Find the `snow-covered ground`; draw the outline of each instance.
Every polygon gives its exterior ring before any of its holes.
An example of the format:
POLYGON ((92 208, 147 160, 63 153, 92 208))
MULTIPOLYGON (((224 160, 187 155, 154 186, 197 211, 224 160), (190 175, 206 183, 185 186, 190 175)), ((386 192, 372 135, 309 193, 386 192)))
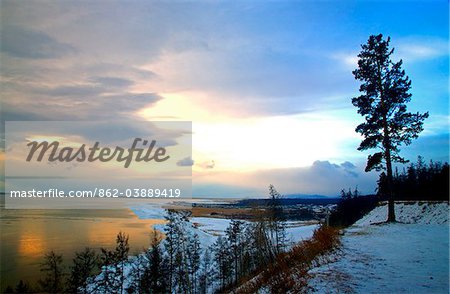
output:
MULTIPOLYGON (((195 217, 191 218, 191 222, 195 224, 199 230, 211 235, 212 239, 218 236, 223 235, 226 229, 231 221, 230 219, 224 219, 201 217, 195 217)), ((313 236, 314 230, 320 225, 316 224, 311 224, 311 222, 287 222, 286 230, 286 234, 289 242, 293 244, 303 240, 309 239, 313 236)))
POLYGON ((165 211, 160 204, 155 203, 151 203, 151 204, 147 203, 139 206, 134 205, 129 207, 139 219, 164 219, 165 211))
MULTIPOLYGON (((202 217, 194 217, 189 220, 194 225, 191 229, 193 233, 195 233, 199 235, 201 245, 203 249, 207 248, 214 243, 219 236, 223 236, 227 227, 231 221, 230 219, 226 219, 202 217)), ((292 245, 300 241, 311 238, 315 230, 320 225, 315 224, 296 222, 292 224, 288 223, 286 230, 288 240, 292 245)), ((158 224, 153 226, 156 229, 164 232, 164 224, 158 224)))
MULTIPOLYGON (((449 207, 448 203, 440 202, 396 202, 395 209, 397 222, 413 224, 448 224, 449 218, 449 207)), ((383 222, 387 219, 387 203, 384 203, 377 207, 361 219, 354 224, 360 226, 383 222)))
POLYGON ((342 251, 335 256, 337 261, 314 269, 310 271, 312 278, 310 282, 311 292, 326 293, 449 293, 449 234, 448 219, 449 207, 447 203, 432 204, 422 203, 398 203, 396 207, 397 219, 404 223, 369 225, 384 221, 386 217, 387 206, 381 206, 376 208, 353 226, 345 230, 345 234, 342 238, 342 251))
POLYGON ((229 225, 231 221, 230 219, 213 218, 203 217, 194 217, 189 220, 193 223, 193 224, 201 230, 212 235, 220 236, 218 235, 224 235, 224 232, 229 225))
MULTIPOLYGON (((199 235, 202 245, 205 248, 214 243, 218 236, 223 235, 231 220, 227 219, 203 217, 193 217, 189 219, 194 226, 193 230, 199 235)), ((286 230, 287 236, 290 242, 294 243, 311 238, 315 229, 318 228, 318 224, 311 222, 288 221, 286 230)), ((164 219, 166 212, 162 204, 154 203, 147 203, 139 206, 135 205, 129 207, 140 219, 164 219)), ((164 225, 154 225, 153 227, 158 230, 163 230, 164 225)))
MULTIPOLYGON (((188 236, 194 236, 195 233, 199 238, 201 248, 204 250, 211 247, 220 235, 224 235, 227 228, 232 220, 225 219, 202 217, 191 217, 188 222, 182 221, 178 222, 182 231, 188 236)), ((287 222, 286 229, 287 236, 292 244, 302 240, 308 239, 312 237, 314 231, 319 225, 312 222, 287 222)), ((125 280, 123 283, 124 290, 133 285, 137 270, 142 271, 144 266, 148 261, 144 254, 140 254, 137 256, 130 256, 123 266, 125 280)), ((146 219, 150 218, 159 219, 163 219, 166 213, 160 204, 148 204, 139 206, 131 206, 130 208, 139 218, 146 219)), ((106 273, 110 274, 116 272, 115 266, 110 266, 102 268, 102 272, 92 279, 88 285, 88 292, 93 293, 106 293, 102 283, 106 273)), ((152 228, 165 232, 165 224, 155 224, 152 228)), ((163 253, 166 250, 162 249, 163 253)))
POLYGON ((287 227, 286 231, 288 239, 293 243, 297 243, 303 240, 305 240, 309 239, 313 236, 314 230, 318 228, 319 227, 318 223, 313 225, 305 225, 299 226, 287 227))
MULTIPOLYGON (((200 230, 210 235, 212 239, 218 236, 223 235, 226 229, 231 221, 230 219, 225 219, 202 217, 194 217, 189 220, 200 230)), ((311 222, 287 222, 286 232, 289 241, 295 243, 307 239, 311 238, 315 229, 318 228, 318 224, 311 224, 311 222)))

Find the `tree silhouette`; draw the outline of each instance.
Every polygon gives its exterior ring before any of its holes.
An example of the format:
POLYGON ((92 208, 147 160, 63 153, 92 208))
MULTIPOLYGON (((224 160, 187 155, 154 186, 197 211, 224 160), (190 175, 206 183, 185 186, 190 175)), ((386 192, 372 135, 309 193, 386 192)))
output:
POLYGON ((383 40, 383 34, 369 36, 368 43, 361 45, 362 49, 358 56, 358 68, 352 72, 356 80, 361 81, 359 91, 363 94, 352 99, 352 104, 358 108, 358 113, 365 117, 365 122, 357 126, 356 132, 362 134, 364 138, 359 147, 359 151, 376 148, 381 151, 368 156, 366 171, 386 169, 387 183, 387 196, 389 201, 388 210, 388 222, 395 221, 394 200, 392 185, 392 162, 408 162, 403 158, 399 156, 399 146, 403 144, 409 145, 413 139, 417 138, 419 133, 423 130, 423 120, 428 117, 428 113, 408 113, 406 104, 412 99, 409 91, 411 87, 411 82, 402 67, 402 60, 396 63, 392 62, 391 57, 394 50, 389 48, 390 38, 383 40))
POLYGON ((268 203, 269 219, 269 226, 272 232, 273 237, 275 246, 275 253, 278 254, 282 253, 285 249, 286 243, 286 218, 281 201, 282 196, 275 188, 272 184, 269 187, 269 195, 270 199, 268 203))
POLYGON ((40 283, 44 291, 48 293, 61 293, 63 290, 63 278, 64 274, 62 265, 63 261, 62 255, 58 255, 53 250, 45 254, 44 259, 40 266, 40 270, 45 274, 43 279, 40 280, 40 283))
POLYGON ((94 275, 98 267, 98 256, 96 252, 90 248, 86 247, 83 251, 79 252, 75 252, 75 256, 73 259, 73 264, 70 268, 70 274, 67 283, 67 288, 70 293, 88 293, 87 284, 88 286, 88 278, 94 275))

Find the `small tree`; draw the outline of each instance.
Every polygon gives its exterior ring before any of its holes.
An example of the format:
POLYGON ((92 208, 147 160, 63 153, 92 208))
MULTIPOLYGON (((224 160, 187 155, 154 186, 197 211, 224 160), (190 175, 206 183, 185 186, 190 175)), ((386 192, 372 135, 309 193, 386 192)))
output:
POLYGON ((67 282, 67 288, 70 293, 88 293, 87 285, 88 281, 87 282, 88 278, 94 275, 95 271, 98 267, 98 256, 95 251, 87 247, 81 252, 76 252, 73 260, 73 264, 70 269, 71 269, 69 278, 67 282))
POLYGON ((198 234, 194 233, 188 237, 188 242, 186 256, 187 254, 187 261, 188 265, 187 265, 189 274, 191 293, 197 293, 198 287, 198 281, 197 277, 200 266, 201 253, 201 249, 200 240, 198 234))
POLYGON ((53 251, 48 252, 50 253, 45 254, 43 264, 42 262, 40 270, 45 273, 44 278, 40 280, 40 283, 43 288, 43 290, 49 293, 61 293, 63 290, 63 268, 62 264, 63 260, 62 255, 58 255, 53 251))
POLYGON ((125 235, 125 233, 121 232, 119 232, 116 238, 116 246, 114 254, 117 263, 116 266, 116 273, 118 273, 119 280, 120 284, 120 293, 123 293, 123 286, 125 279, 124 266, 128 259, 128 255, 130 247, 128 242, 129 240, 129 235, 125 235))
POLYGON ((403 158, 399 156, 399 146, 403 144, 409 145, 413 139, 417 138, 419 133, 423 130, 423 120, 428 117, 428 113, 420 114, 408 113, 406 104, 412 99, 409 91, 411 87, 411 82, 402 67, 402 60, 396 63, 391 61, 391 56, 394 50, 389 48, 390 38, 384 40, 382 34, 370 36, 367 43, 362 45, 362 49, 358 57, 358 68, 353 71, 355 79, 362 82, 358 90, 363 94, 352 99, 352 104, 358 108, 358 113, 365 117, 366 122, 357 126, 356 131, 365 137, 358 148, 359 151, 377 148, 382 151, 368 156, 366 171, 386 169, 388 188, 388 222, 395 221, 394 198, 392 187, 392 162, 408 162, 403 158))
POLYGON ((101 273, 97 279, 96 277, 95 289, 94 293, 119 292, 120 287, 119 287, 116 275, 117 275, 115 268, 115 264, 116 258, 113 251, 101 247, 101 253, 99 259, 99 265, 101 269, 101 273))
POLYGON ((210 248, 207 248, 204 252, 203 258, 201 259, 199 278, 199 293, 204 294, 208 293, 208 291, 211 286, 211 284, 215 275, 215 269, 212 258, 210 248))
POLYGON ((116 238, 116 248, 112 251, 101 247, 100 262, 101 273, 96 280, 95 291, 102 293, 106 292, 110 293, 123 293, 125 289, 123 287, 125 280, 125 264, 128 259, 129 245, 128 241, 130 237, 123 232, 119 232, 116 238))
POLYGON ((282 197, 280 193, 277 191, 273 185, 269 185, 269 198, 270 196, 268 211, 269 209, 269 225, 274 235, 275 253, 278 254, 284 251, 286 244, 287 240, 286 235, 286 220, 281 201, 282 197))
MULTIPOLYGON (((37 291, 33 291, 33 290, 27 281, 20 280, 15 289, 16 289, 16 293, 32 293, 37 291)), ((8 286, 5 290, 5 293, 14 293, 14 292, 11 287, 8 286)))
POLYGON ((169 210, 165 217, 167 221, 164 230, 166 237, 162 243, 162 247, 164 252, 164 263, 167 267, 167 282, 168 292, 173 293, 190 293, 195 290, 196 284, 192 279, 199 266, 200 248, 198 236, 192 230, 192 225, 188 219, 189 213, 184 211, 177 212, 169 210))
POLYGON ((217 267, 217 278, 220 282, 220 288, 223 289, 229 284, 231 276, 232 261, 231 258, 229 245, 227 241, 223 236, 219 236, 216 241, 213 245, 214 256, 217 267))
POLYGON ((166 287, 165 278, 165 273, 164 266, 162 262, 162 253, 160 247, 160 240, 158 239, 156 231, 154 229, 153 234, 153 238, 150 250, 150 266, 149 270, 150 282, 150 288, 152 291, 152 293, 163 293, 167 291, 166 287))
POLYGON ((241 269, 242 267, 243 244, 244 242, 243 238, 243 234, 244 222, 237 220, 231 220, 231 221, 225 232, 230 252, 229 251, 233 264, 232 270, 234 274, 234 283, 237 283, 239 278, 242 273, 241 269))

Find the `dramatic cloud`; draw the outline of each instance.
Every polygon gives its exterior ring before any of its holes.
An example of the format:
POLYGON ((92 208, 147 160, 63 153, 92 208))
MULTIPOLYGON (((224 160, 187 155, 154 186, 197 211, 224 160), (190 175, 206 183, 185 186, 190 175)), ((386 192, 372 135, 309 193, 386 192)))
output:
POLYGON ((134 84, 134 82, 128 79, 116 77, 92 77, 91 80, 92 82, 97 83, 105 87, 118 88, 125 88, 129 87, 134 84))
POLYGON ((0 51, 14 57, 34 59, 44 59, 61 57, 67 54, 75 52, 75 48, 69 45, 59 42, 48 35, 42 32, 32 30, 13 26, 3 26, 2 24, 0 32, 0 38, 1 42, 0 51))
MULTIPOLYGON (((131 3, 118 1, 81 3, 72 1, 54 2, 4 0, 2 4, 0 57, 2 65, 0 84, 2 91, 2 118, 9 120, 166 120, 193 121, 193 156, 196 160, 192 168, 202 174, 203 188, 213 182, 219 186, 252 184, 251 190, 265 182, 279 181, 280 190, 309 193, 324 192, 331 194, 343 188, 361 181, 361 186, 368 187, 369 175, 361 173, 367 154, 358 153, 355 149, 361 138, 354 132, 354 127, 362 121, 349 101, 357 94, 359 86, 352 74, 360 46, 370 34, 381 32, 392 37, 397 57, 405 59, 405 69, 413 81, 411 111, 430 111, 430 129, 424 135, 432 134, 433 138, 448 133, 448 123, 438 127, 434 117, 448 117, 448 3, 378 3, 376 9, 366 1, 341 3, 304 1, 258 2, 188 2, 135 1, 131 3)), ((433 148, 441 157, 448 156, 448 150, 433 148)))
POLYGON ((269 184, 275 185, 280 192, 284 194, 298 193, 311 194, 320 194, 328 196, 338 196, 341 189, 355 188, 357 186, 360 191, 367 194, 375 193, 375 186, 377 178, 377 173, 364 173, 365 164, 361 161, 357 166, 349 162, 345 162, 341 164, 335 164, 328 161, 315 161, 312 166, 300 168, 290 168, 263 170, 254 172, 224 173, 210 174, 209 177, 199 175, 193 180, 194 189, 201 190, 204 196, 215 195, 213 178, 221 178, 221 183, 216 183, 222 192, 226 191, 228 186, 230 193, 235 190, 235 186, 239 186, 244 193, 241 192, 240 195, 245 194, 246 197, 260 197, 267 194, 267 188, 269 184))
POLYGON ((187 157, 183 159, 182 159, 177 162, 177 166, 190 166, 194 165, 194 162, 191 157, 187 157))
MULTIPOLYGON (((37 43, 37 49, 28 54, 60 56, 56 64, 36 63, 25 65, 4 66, 4 74, 21 73, 21 82, 10 85, 18 91, 24 87, 24 81, 43 84, 55 91, 75 91, 65 86, 69 80, 83 88, 77 88, 82 93, 97 92, 97 86, 106 86, 113 92, 131 88, 148 93, 184 93, 190 96, 200 93, 209 98, 200 101, 211 111, 219 111, 231 117, 241 117, 292 114, 349 107, 348 101, 357 88, 351 74, 359 46, 373 30, 370 24, 381 23, 376 11, 367 12, 364 4, 352 7, 351 11, 369 15, 363 26, 352 26, 352 35, 345 30, 347 3, 338 8, 331 3, 320 3, 320 15, 312 4, 302 2, 261 4, 235 3, 193 3, 135 2, 131 5, 115 1, 106 6, 95 2, 84 5, 66 2, 62 4, 40 3, 39 7, 33 2, 4 2, 2 24, 6 22, 6 38, 13 38, 3 49, 6 54, 26 55, 28 44, 37 43), (344 61, 345 67, 336 66, 336 59, 344 61), (75 49, 76 56, 68 55, 69 47, 75 49), (51 53, 42 53, 40 47, 48 49, 51 53), (90 81, 97 85, 84 85, 90 81), (31 75, 40 75, 38 80, 31 75), (86 80, 86 74, 93 76, 86 80)), ((407 56, 419 57, 440 55, 446 47, 443 38, 435 37, 433 42, 412 42, 403 34, 398 38, 399 50, 407 56)), ((411 11, 402 8, 403 23, 386 15, 383 24, 392 30, 407 27, 411 11)), ((393 12, 401 8, 391 4, 393 12)), ((177 117, 177 110, 169 116, 177 117)))

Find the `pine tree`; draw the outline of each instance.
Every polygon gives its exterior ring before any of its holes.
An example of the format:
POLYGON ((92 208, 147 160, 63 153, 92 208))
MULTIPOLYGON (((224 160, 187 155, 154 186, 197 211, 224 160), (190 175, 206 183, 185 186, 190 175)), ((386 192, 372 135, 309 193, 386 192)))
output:
POLYGON ((234 283, 237 283, 241 273, 242 258, 243 244, 243 235, 242 237, 244 222, 236 220, 232 220, 229 225, 225 231, 228 243, 230 247, 230 251, 233 262, 234 283))
POLYGON ((284 213, 281 201, 282 196, 275 188, 273 185, 269 185, 269 194, 270 198, 269 205, 269 226, 271 229, 274 236, 275 253, 278 254, 284 251, 286 242, 286 222, 284 213))
POLYGON ((165 263, 167 264, 169 292, 174 293, 182 292, 183 293, 192 293, 196 286, 193 279, 194 272, 198 269, 199 257, 198 251, 200 247, 198 237, 195 233, 192 233, 192 225, 189 221, 187 212, 181 212, 169 211, 165 217, 168 222, 165 224, 164 231, 166 237, 163 243, 165 250, 165 263))
POLYGON ((134 292, 145 294, 160 293, 167 293, 166 274, 166 269, 164 265, 163 260, 160 240, 156 231, 157 230, 153 230, 153 235, 150 248, 146 252, 139 257, 143 259, 139 261, 140 267, 135 270, 135 274, 137 274, 136 280, 138 281, 137 285, 133 286, 137 289, 134 292))
POLYGON ((208 289, 210 288, 212 280, 215 274, 215 269, 213 265, 210 248, 207 248, 204 252, 203 257, 201 260, 201 262, 199 270, 199 293, 204 294, 208 293, 208 289))
POLYGON ((150 249, 143 253, 138 255, 132 259, 130 265, 130 269, 128 273, 128 284, 127 293, 134 293, 145 294, 150 293, 148 289, 150 289, 150 276, 149 272, 150 264, 149 262, 150 258, 150 249))
POLYGON ((262 264, 269 262, 273 262, 275 259, 275 254, 274 249, 275 247, 272 240, 270 236, 271 231, 267 221, 266 222, 265 217, 259 217, 252 225, 252 239, 255 247, 254 258, 259 261, 257 265, 262 264))
POLYGON ((117 273, 115 269, 116 265, 116 258, 114 252, 105 248, 101 248, 100 260, 99 264, 101 269, 101 273, 96 280, 94 288, 94 293, 108 293, 113 292, 117 293, 120 289, 120 285, 118 284, 117 277, 117 273))
POLYGON ((61 293, 63 290, 63 278, 64 274, 62 265, 63 261, 62 255, 58 255, 53 250, 48 253, 44 255, 44 261, 41 265, 40 270, 45 273, 44 279, 40 280, 40 283, 44 291, 50 293, 61 293))
POLYGON ((109 292, 118 293, 124 293, 125 271, 124 273, 125 264, 128 259, 129 245, 128 243, 129 237, 122 232, 119 232, 116 238, 116 248, 112 251, 101 247, 100 263, 101 273, 96 280, 95 287, 95 293, 101 293, 109 292))
POLYGON ((242 261, 242 275, 244 276, 248 274, 259 266, 260 260, 256 260, 257 250, 257 246, 255 246, 256 242, 254 240, 254 229, 255 225, 251 223, 247 223, 244 228, 243 234, 243 238, 244 244, 243 243, 242 261))
POLYGON ((201 251, 200 242, 198 234, 194 233, 188 237, 188 241, 187 252, 188 270, 190 278, 190 288, 192 289, 192 293, 197 293, 198 287, 198 281, 197 276, 200 266, 201 251))
POLYGON ((164 232, 166 236, 164 243, 165 250, 166 254, 165 258, 168 269, 168 284, 169 292, 172 293, 174 288, 175 259, 178 246, 178 242, 179 230, 177 222, 177 216, 176 212, 169 210, 165 216, 167 222, 164 228, 164 232))
POLYGON ((70 269, 71 269, 70 275, 67 284, 68 289, 70 293, 88 293, 87 285, 88 281, 87 282, 88 278, 92 276, 97 268, 98 262, 98 257, 96 253, 91 248, 86 247, 83 252, 76 252, 73 260, 73 264, 70 269))
POLYGON ((217 266, 217 277, 220 282, 221 288, 222 289, 229 284, 231 275, 231 263, 232 261, 230 257, 230 251, 229 244, 223 236, 219 236, 213 246, 214 250, 214 255, 217 266))
POLYGON ((412 99, 409 91, 411 87, 411 82, 402 67, 402 60, 396 63, 390 61, 394 50, 389 48, 390 38, 384 40, 382 34, 370 36, 367 43, 362 45, 362 49, 358 56, 358 68, 353 71, 355 79, 361 81, 360 89, 361 95, 352 99, 352 104, 358 108, 358 113, 365 117, 365 122, 357 126, 356 131, 364 136, 364 138, 357 150, 364 150, 378 148, 382 150, 368 156, 366 171, 386 169, 388 186, 388 221, 395 221, 394 200, 392 181, 392 162, 407 162, 399 154, 401 144, 409 145, 413 139, 417 138, 419 133, 423 130, 423 120, 428 117, 428 113, 420 114, 408 113, 406 104, 412 99), (381 164, 384 160, 385 165, 381 164))
POLYGON ((122 232, 119 232, 116 238, 116 246, 114 254, 115 259, 116 263, 116 272, 118 276, 120 288, 120 293, 123 293, 123 286, 125 279, 124 267, 125 263, 128 259, 128 255, 130 247, 129 246, 128 239, 129 241, 129 236, 122 232))
MULTIPOLYGON (((393 176, 394 189, 394 193, 399 200, 448 200, 449 190, 448 163, 435 162, 431 161, 428 166, 420 155, 416 163, 411 163, 407 168, 403 168, 403 172, 398 172, 393 176)), ((381 173, 378 182, 378 195, 384 195, 383 191, 386 191, 387 183, 385 174, 381 173)))

